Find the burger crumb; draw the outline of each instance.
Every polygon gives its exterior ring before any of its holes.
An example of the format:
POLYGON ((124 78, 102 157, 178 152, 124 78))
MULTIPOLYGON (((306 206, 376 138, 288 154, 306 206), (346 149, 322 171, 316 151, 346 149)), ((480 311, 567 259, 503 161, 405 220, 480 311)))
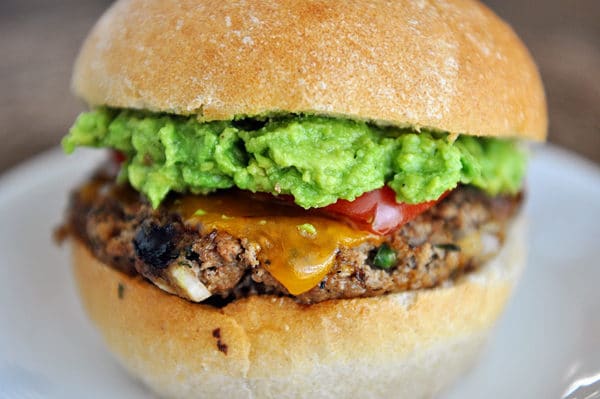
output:
POLYGON ((227 355, 228 351, 228 345, 224 343, 219 339, 217 342, 217 349, 226 355, 227 355))
POLYGON ((212 336, 217 339, 216 345, 218 350, 226 355, 227 355, 228 351, 228 345, 221 340, 221 331, 219 327, 215 328, 212 332, 212 336))
POLYGON ((70 226, 67 224, 62 224, 54 229, 53 232, 52 237, 54 242, 58 245, 62 245, 63 243, 71 234, 70 226))
POLYGON ((119 283, 118 286, 117 291, 119 300, 124 298, 125 285, 123 283, 119 283))

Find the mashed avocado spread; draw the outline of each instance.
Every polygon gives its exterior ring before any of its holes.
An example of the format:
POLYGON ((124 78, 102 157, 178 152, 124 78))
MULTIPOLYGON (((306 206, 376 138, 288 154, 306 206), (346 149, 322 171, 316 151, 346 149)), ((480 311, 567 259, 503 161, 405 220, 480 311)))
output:
POLYGON ((297 204, 305 208, 326 206, 340 198, 351 200, 366 192, 388 185, 396 192, 398 202, 415 203, 436 199, 443 193, 461 183, 473 185, 493 195, 519 192, 525 171, 526 156, 514 140, 460 136, 452 142, 447 134, 377 126, 366 122, 337 118, 303 115, 286 115, 228 121, 200 122, 197 118, 130 110, 100 108, 80 115, 62 143, 66 152, 70 153, 78 146, 107 147, 121 151, 126 157, 120 177, 147 196, 155 208, 171 192, 208 193, 215 190, 237 186, 242 189, 277 194, 291 194, 297 204))

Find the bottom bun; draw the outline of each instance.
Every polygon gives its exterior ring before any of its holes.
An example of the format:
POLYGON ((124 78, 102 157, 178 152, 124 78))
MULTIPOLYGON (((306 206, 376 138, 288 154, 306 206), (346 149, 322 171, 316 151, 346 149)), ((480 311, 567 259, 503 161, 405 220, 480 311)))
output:
POLYGON ((162 396, 176 398, 350 398, 418 398, 429 397, 447 386, 474 363, 489 331, 502 310, 524 263, 524 221, 520 218, 513 223, 501 253, 481 269, 441 288, 367 298, 325 301, 314 305, 300 305, 286 297, 254 296, 234 301, 221 309, 201 304, 195 304, 166 293, 139 277, 129 277, 98 261, 81 242, 74 241, 74 273, 85 308, 103 335, 108 346, 128 370, 162 396))

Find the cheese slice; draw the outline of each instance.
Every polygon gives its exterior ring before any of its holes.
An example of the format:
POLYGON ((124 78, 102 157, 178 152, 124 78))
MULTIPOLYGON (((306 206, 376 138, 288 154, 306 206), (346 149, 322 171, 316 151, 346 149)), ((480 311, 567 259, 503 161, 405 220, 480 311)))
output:
POLYGON ((186 224, 194 226, 200 225, 203 235, 213 230, 225 231, 235 237, 244 238, 259 245, 258 259, 263 267, 293 295, 298 295, 313 288, 330 272, 340 247, 355 247, 367 242, 378 243, 382 238, 368 232, 355 229, 342 222, 312 211, 308 211, 286 202, 249 194, 239 191, 232 190, 205 196, 191 195, 185 196, 175 202, 174 206, 181 215, 186 224))

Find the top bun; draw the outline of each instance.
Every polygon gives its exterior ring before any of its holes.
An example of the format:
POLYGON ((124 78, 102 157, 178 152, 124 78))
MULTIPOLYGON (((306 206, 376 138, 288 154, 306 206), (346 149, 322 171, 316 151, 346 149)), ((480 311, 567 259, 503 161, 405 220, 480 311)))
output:
POLYGON ((229 119, 241 115, 256 115, 275 112, 312 113, 375 121, 379 123, 430 129, 462 134, 544 140, 547 127, 545 96, 537 69, 528 52, 511 28, 486 7, 476 1, 462 0, 428 2, 411 0, 328 1, 264 0, 235 1, 183 0, 118 0, 101 18, 85 42, 75 66, 73 82, 74 91, 91 105, 142 109, 179 114, 197 114, 203 120, 229 119))

